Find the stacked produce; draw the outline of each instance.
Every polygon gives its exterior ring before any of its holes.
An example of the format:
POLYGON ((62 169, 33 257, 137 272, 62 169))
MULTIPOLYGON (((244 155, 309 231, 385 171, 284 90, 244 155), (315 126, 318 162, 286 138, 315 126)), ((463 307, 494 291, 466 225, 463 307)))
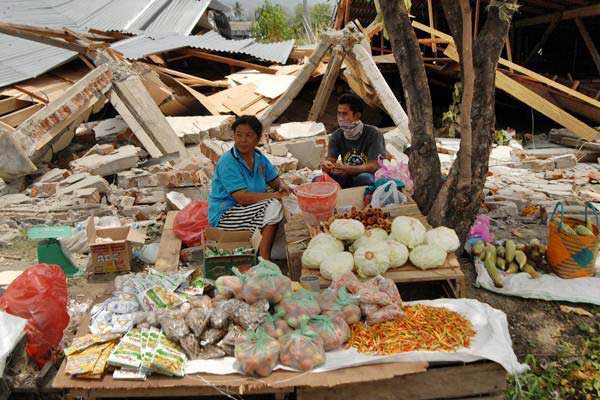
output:
POLYGON ((367 205, 362 211, 353 206, 350 212, 344 213, 336 217, 332 217, 327 221, 327 225, 330 229, 331 224, 337 219, 351 219, 359 221, 367 228, 379 228, 384 229, 388 234, 391 230, 391 223, 386 218, 382 209, 372 207, 371 205, 367 205))
POLYGON ((470 322, 459 314, 446 308, 421 305, 404 307, 405 317, 369 326, 362 323, 353 325, 350 337, 347 344, 348 348, 353 347, 360 352, 385 355, 414 351, 436 351, 453 352, 460 348, 468 348, 475 332, 470 322))
POLYGON ((512 240, 506 240, 495 245, 481 241, 476 242, 471 249, 471 253, 482 260, 486 269, 493 281, 495 286, 500 288, 504 285, 502 273, 511 274, 519 272, 526 272, 533 278, 538 278, 540 275, 538 269, 548 270, 546 255, 546 246, 541 243, 538 239, 533 239, 527 244, 518 244, 512 240))
POLYGON ((448 253, 456 251, 461 244, 454 230, 444 227, 440 227, 427 231, 421 222, 414 218, 401 216, 394 219, 390 224, 389 230, 379 224, 367 225, 368 230, 363 223, 364 218, 356 215, 383 215, 380 209, 370 209, 363 211, 354 211, 348 214, 341 214, 352 218, 337 218, 330 220, 329 233, 321 233, 312 239, 302 257, 303 266, 310 269, 319 269, 322 277, 329 280, 336 280, 348 272, 355 270, 362 279, 383 274, 389 269, 404 266, 408 260, 415 266, 422 269, 436 268, 444 264, 448 253))

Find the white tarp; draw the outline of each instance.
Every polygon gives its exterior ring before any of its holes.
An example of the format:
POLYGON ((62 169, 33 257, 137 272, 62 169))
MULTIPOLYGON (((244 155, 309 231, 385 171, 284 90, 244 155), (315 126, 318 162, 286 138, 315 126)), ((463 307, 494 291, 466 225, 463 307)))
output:
MULTIPOLYGON (((500 364, 511 374, 519 374, 527 370, 529 366, 519 363, 513 350, 511 338, 509 334, 506 314, 476 300, 470 299, 439 299, 437 300, 410 302, 406 305, 422 304, 432 306, 445 307, 461 314, 471 321, 476 333, 469 348, 464 348, 452 353, 424 351, 402 353, 388 356, 374 356, 361 353, 353 349, 330 352, 326 353, 326 361, 324 365, 311 371, 316 373, 363 365, 380 363, 422 361, 435 362, 471 362, 484 359, 492 360, 500 364)), ((188 362, 185 374, 206 373, 221 375, 240 373, 232 356, 221 359, 211 360, 196 360, 188 362)), ((292 370, 279 364, 276 369, 292 370)))
POLYGON ((24 333, 24 328, 28 321, 25 319, 0 311, 0 377, 4 376, 3 375, 6 361, 8 357, 21 338, 24 333))
POLYGON ((539 278, 533 279, 526 273, 509 274, 499 271, 503 279, 503 288, 496 288, 492 280, 484 266, 482 261, 475 259, 475 265, 477 274, 476 285, 497 293, 507 295, 520 297, 553 301, 562 301, 600 305, 600 278, 596 277, 571 279, 563 279, 553 274, 542 274, 539 278))

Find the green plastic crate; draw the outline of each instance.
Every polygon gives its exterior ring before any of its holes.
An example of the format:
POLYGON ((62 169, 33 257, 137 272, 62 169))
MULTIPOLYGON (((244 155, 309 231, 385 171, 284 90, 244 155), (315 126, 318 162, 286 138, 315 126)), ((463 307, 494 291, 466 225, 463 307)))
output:
POLYGON ((244 272, 253 266, 257 264, 257 257, 254 255, 241 255, 237 256, 227 256, 215 257, 207 259, 205 257, 203 268, 203 275, 205 278, 214 280, 221 276, 229 275, 233 275, 232 267, 236 267, 240 272, 244 272))

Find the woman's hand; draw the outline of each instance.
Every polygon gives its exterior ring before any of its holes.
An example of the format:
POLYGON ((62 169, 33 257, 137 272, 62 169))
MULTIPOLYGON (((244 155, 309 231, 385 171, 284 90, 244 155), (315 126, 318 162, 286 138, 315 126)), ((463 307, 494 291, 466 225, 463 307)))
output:
POLYGON ((272 194, 274 199, 282 200, 288 197, 289 196, 289 192, 279 191, 272 194))

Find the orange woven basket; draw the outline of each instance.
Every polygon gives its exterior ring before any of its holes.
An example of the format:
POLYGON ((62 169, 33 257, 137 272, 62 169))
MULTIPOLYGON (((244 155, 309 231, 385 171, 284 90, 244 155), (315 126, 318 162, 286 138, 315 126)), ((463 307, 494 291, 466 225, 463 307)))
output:
MULTIPOLYGON (((549 225, 547 258, 550 268, 561 278, 569 279, 595 276, 595 264, 600 243, 600 230, 597 223, 592 225, 593 236, 570 235, 559 230, 563 223, 572 226, 581 224, 581 221, 564 217, 564 207, 562 203, 558 203, 555 208, 550 220, 549 225), (559 207, 561 207, 561 217, 558 223, 554 220, 554 216, 559 207)), ((598 212, 592 205, 588 203, 585 210, 585 224, 587 224, 588 216, 588 208, 592 209, 596 217, 596 222, 598 222, 598 212)))

